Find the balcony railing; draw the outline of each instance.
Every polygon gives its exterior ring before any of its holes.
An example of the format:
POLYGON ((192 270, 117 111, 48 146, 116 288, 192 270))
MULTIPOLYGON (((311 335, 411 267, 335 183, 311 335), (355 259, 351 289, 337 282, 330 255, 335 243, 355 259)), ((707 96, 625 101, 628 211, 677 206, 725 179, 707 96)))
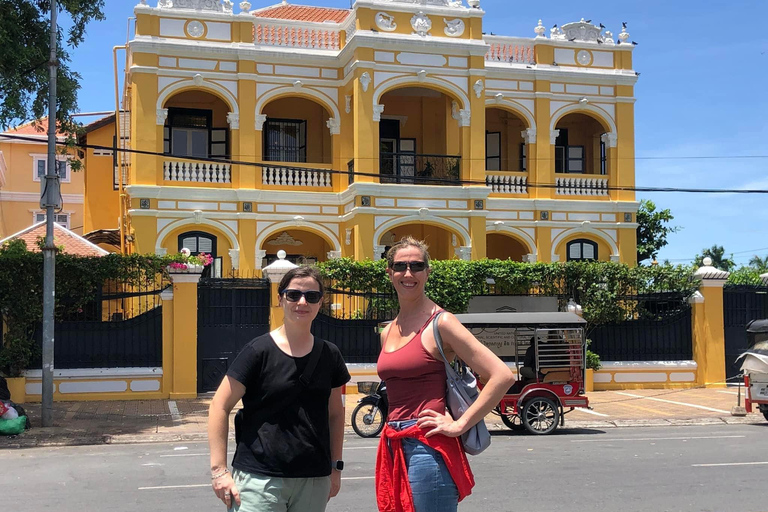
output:
POLYGON ((491 188, 492 193, 511 194, 528 194, 527 177, 524 173, 501 173, 497 174, 486 173, 486 185, 491 188))
POLYGON ((306 169, 283 166, 270 165, 262 167, 262 184, 267 185, 297 187, 311 187, 332 188, 332 174, 330 170, 318 169, 306 169))
POLYGON ((254 41, 255 45, 286 47, 338 51, 340 48, 340 26, 336 24, 324 24, 315 26, 311 23, 302 23, 264 18, 255 18, 254 41))
POLYGON ((608 196, 608 178, 605 176, 598 176, 581 175, 574 177, 556 177, 556 195, 595 196, 608 196))
POLYGON ((197 162, 173 161, 165 161, 163 165, 164 169, 164 179, 167 181, 192 182, 213 183, 231 183, 231 165, 223 163, 197 162))
POLYGON ((424 154, 380 152, 380 183, 422 184, 433 185, 459 185, 461 156, 424 154))
POLYGON ((485 36, 484 40, 490 47, 485 57, 485 61, 496 62, 531 64, 535 64, 534 49, 533 41, 528 39, 520 38, 485 36))

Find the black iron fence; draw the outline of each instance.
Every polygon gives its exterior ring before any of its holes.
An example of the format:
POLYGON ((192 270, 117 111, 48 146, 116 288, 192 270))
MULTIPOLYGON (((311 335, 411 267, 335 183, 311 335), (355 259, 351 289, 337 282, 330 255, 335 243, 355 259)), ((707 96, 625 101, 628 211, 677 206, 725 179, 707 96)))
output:
POLYGON ((387 183, 423 184, 434 185, 460 185, 461 156, 424 154, 380 152, 380 182, 387 183))
MULTIPOLYGON (((99 291, 95 300, 81 308, 74 309, 63 316, 62 320, 55 323, 54 361, 56 369, 151 367, 162 367, 162 311, 160 294, 167 283, 158 278, 138 285, 130 285, 120 282, 107 282, 99 291)), ((41 368, 42 328, 38 325, 34 334, 38 349, 34 368, 41 368)))
POLYGON ((337 345, 348 363, 376 363, 380 349, 378 326, 383 322, 391 320, 397 315, 398 305, 396 295, 384 293, 361 293, 327 287, 323 306, 313 324, 312 329, 314 334, 337 345))
POLYGON ((740 363, 736 362, 737 357, 748 348, 748 340, 745 326, 752 320, 768 318, 768 286, 726 285, 724 289, 723 303, 726 369, 726 377, 732 377, 740 373, 740 363))

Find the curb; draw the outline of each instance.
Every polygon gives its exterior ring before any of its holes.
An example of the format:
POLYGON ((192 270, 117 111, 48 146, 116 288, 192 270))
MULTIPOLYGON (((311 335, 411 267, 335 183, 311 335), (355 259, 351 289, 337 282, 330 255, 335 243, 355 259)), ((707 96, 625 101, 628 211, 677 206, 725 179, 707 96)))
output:
MULTIPOLYGON (((35 436, 33 432, 16 436, 10 436, 6 438, 0 438, 0 450, 9 449, 74 446, 105 445, 187 442, 199 442, 208 441, 207 433, 195 433, 175 434, 171 433, 142 435, 118 434, 66 435, 54 437, 46 436, 35 436)), ((641 427, 700 426, 762 424, 766 422, 761 418, 717 417, 719 418, 627 420, 601 421, 578 421, 566 422, 565 426, 559 428, 566 430, 641 427)), ((501 423, 490 422, 486 421, 489 431, 512 432, 501 423)), ((355 435, 354 431, 350 428, 345 428, 345 435, 355 435)), ((233 433, 228 439, 234 440, 233 433)))

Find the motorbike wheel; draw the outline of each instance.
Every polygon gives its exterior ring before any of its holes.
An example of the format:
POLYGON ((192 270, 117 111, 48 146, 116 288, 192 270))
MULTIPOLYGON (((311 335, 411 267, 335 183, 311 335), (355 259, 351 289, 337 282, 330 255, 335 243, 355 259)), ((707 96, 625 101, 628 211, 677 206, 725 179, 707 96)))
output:
POLYGON ((521 431, 525 429, 525 428, 519 415, 501 415, 501 419, 505 426, 514 431, 521 431))
POLYGON ((764 416, 767 421, 768 421, 768 405, 760 405, 760 410, 764 416))
POLYGON ((548 398, 542 397, 534 397, 527 401, 523 408, 522 417, 523 423, 525 427, 530 433, 540 435, 548 434, 554 431, 557 427, 559 422, 560 416, 559 408, 555 402, 548 398))
POLYGON ((352 414, 351 420, 354 431, 361 437, 366 438, 370 438, 378 436, 382 430, 385 422, 385 418, 380 408, 372 404, 365 404, 361 403, 356 406, 352 414))

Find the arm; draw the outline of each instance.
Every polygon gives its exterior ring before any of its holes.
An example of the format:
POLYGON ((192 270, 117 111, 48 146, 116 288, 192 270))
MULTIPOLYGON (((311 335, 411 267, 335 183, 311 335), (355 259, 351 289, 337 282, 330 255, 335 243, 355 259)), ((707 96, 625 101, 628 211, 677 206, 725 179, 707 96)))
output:
MULTIPOLYGON (((227 444, 229 421, 229 416, 233 408, 245 393, 245 385, 226 375, 216 392, 209 408, 208 431, 212 477, 221 473, 227 469, 227 444)), ((240 502, 239 494, 230 473, 225 473, 220 477, 212 480, 212 486, 216 495, 229 507, 233 498, 239 506, 240 502)))
POLYGON ((515 381, 514 375, 503 361, 498 358, 493 352, 481 343, 451 314, 442 314, 438 324, 446 356, 450 361, 455 354, 470 366, 485 384, 477 399, 460 419, 453 420, 450 415, 427 410, 420 415, 419 426, 434 428, 425 435, 429 437, 439 433, 451 437, 459 436, 483 419, 499 402, 509 388, 515 381))
MULTIPOLYGON (((344 434, 345 413, 345 409, 342 397, 341 387, 331 389, 331 395, 329 399, 329 419, 330 437, 331 461, 343 460, 342 454, 344 434)), ((333 468, 331 476, 331 489, 329 499, 337 495, 341 487, 341 472, 333 468)))

